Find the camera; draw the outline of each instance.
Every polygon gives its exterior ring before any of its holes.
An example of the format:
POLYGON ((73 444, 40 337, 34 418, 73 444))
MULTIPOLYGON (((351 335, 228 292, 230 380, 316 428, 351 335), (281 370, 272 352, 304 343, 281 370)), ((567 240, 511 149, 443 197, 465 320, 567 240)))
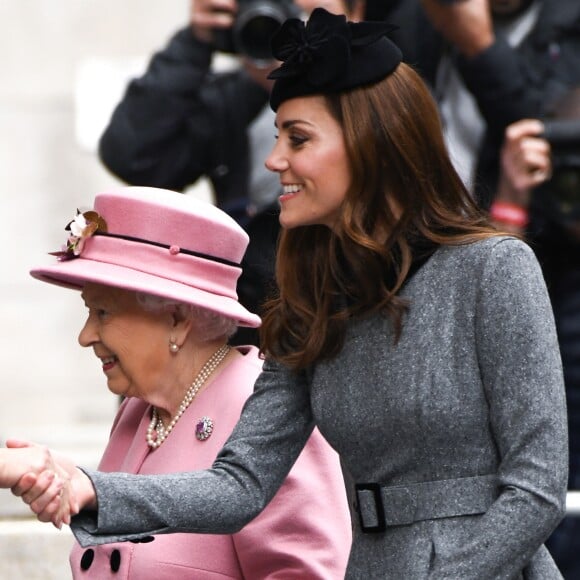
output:
POLYGON ((232 29, 214 31, 214 45, 216 49, 227 53, 242 54, 258 64, 272 62, 272 56, 270 42, 271 38, 285 20, 291 17, 301 17, 301 11, 292 0, 238 0, 238 11, 232 29))
POLYGON ((544 207, 555 220, 563 225, 580 221, 580 119, 553 119, 544 121, 544 131, 541 136, 550 143, 553 173, 551 179, 538 190, 544 207))

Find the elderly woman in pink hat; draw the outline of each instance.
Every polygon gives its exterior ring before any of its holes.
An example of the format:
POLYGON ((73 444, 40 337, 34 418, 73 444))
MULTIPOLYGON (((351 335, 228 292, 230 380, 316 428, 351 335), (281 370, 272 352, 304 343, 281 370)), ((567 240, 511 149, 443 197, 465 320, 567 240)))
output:
MULTIPOLYGON (((256 347, 229 347, 228 340, 238 326, 258 327, 261 319, 245 309, 237 300, 236 283, 241 271, 239 264, 249 241, 247 235, 228 215, 211 205, 171 191, 130 187, 97 195, 93 211, 80 213, 68 224, 69 237, 55 264, 31 270, 35 279, 79 290, 89 312, 79 336, 80 345, 92 348, 101 365, 110 391, 125 398, 116 416, 99 469, 139 474, 183 472, 210 467, 234 427, 263 364, 256 347)), ((344 577, 351 540, 350 518, 339 459, 316 430, 281 488, 264 512, 243 529, 228 535, 185 534, 153 535, 137 543, 125 542, 84 549, 75 544, 70 559, 73 578, 183 579, 188 578, 289 578, 332 579, 344 577)), ((12 459, 25 455, 25 461, 42 462, 43 453, 33 448, 0 450, 12 459)), ((12 487, 18 464, 9 464, 0 467, 0 483, 12 487)))

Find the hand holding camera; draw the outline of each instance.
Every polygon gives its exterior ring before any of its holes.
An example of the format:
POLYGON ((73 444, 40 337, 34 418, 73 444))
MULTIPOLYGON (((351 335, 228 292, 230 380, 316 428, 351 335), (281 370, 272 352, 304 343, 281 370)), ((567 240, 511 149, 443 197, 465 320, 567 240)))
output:
POLYGON ((545 128, 541 121, 533 119, 524 119, 509 125, 506 130, 503 145, 501 151, 501 169, 497 192, 489 211, 490 217, 501 230, 519 234, 523 233, 529 222, 528 210, 534 188, 549 178, 551 174, 550 144, 541 136, 545 128))
POLYGON ((504 142, 501 153, 502 184, 499 185, 502 190, 502 185, 511 192, 512 201, 524 207, 529 205, 531 191, 550 177, 552 171, 551 162, 551 150, 549 142, 543 138, 544 126, 539 120, 525 119, 512 124, 506 129, 504 142))
POLYGON ((238 7, 236 0, 191 0, 190 23, 194 34, 200 41, 208 43, 213 43, 214 39, 214 30, 227 30, 232 28, 238 7))
MULTIPOLYGON (((518 211, 525 212, 532 201, 547 216, 563 230, 569 231, 571 227, 578 229, 580 222, 580 118, 575 119, 549 119, 544 121, 525 119, 512 124, 506 130, 504 142, 501 152, 501 174, 497 195, 491 210, 492 217, 497 217, 502 212, 508 219, 507 210, 513 218, 518 211)), ((505 225, 509 221, 497 219, 505 225)))

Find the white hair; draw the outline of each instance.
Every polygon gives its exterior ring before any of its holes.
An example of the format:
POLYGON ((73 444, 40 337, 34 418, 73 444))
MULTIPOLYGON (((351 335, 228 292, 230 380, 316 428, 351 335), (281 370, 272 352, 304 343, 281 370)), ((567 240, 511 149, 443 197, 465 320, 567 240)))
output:
POLYGON ((192 319, 197 337, 204 342, 209 342, 217 338, 224 336, 227 338, 231 337, 237 330, 238 324, 235 320, 226 316, 208 309, 179 301, 153 295, 143 292, 137 291, 136 294, 137 301, 143 309, 152 312, 158 312, 171 310, 175 309, 181 312, 184 316, 192 319))

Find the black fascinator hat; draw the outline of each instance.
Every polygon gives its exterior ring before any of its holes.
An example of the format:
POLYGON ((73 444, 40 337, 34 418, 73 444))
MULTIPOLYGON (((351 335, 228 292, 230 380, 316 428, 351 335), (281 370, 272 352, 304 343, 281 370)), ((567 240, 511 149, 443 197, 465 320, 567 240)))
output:
POLYGON ((275 58, 283 63, 267 77, 275 80, 270 99, 270 106, 275 112, 283 101, 302 96, 337 93, 360 86, 377 82, 389 75, 402 60, 402 52, 387 36, 395 27, 383 22, 349 22, 344 15, 335 15, 321 8, 316 8, 306 23, 296 17, 286 20, 272 39, 272 51, 275 58))

